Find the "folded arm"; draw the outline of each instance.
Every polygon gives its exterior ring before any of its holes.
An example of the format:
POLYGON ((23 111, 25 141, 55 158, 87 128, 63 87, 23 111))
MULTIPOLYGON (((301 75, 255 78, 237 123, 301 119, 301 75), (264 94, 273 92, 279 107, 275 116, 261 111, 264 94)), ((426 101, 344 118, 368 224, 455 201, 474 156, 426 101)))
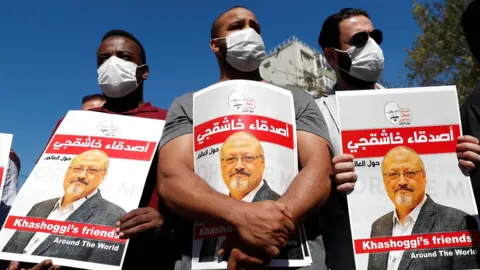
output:
POLYGON ((301 170, 282 197, 278 201, 286 204, 288 209, 292 216, 294 222, 298 224, 307 219, 310 214, 314 214, 323 205, 330 195, 331 183, 332 167, 330 150, 328 141, 321 137, 305 131, 297 131, 299 161, 301 170))
POLYGON ((219 193, 214 190, 202 179, 194 173, 193 156, 193 139, 191 134, 186 134, 178 137, 169 142, 161 148, 158 169, 158 182, 159 192, 168 207, 176 214, 193 221, 217 224, 232 225, 243 240, 251 246, 260 248, 272 256, 278 255, 280 248, 284 247, 288 238, 288 233, 294 230, 294 226, 284 205, 271 201, 266 201, 254 203, 249 203, 234 199, 219 193))

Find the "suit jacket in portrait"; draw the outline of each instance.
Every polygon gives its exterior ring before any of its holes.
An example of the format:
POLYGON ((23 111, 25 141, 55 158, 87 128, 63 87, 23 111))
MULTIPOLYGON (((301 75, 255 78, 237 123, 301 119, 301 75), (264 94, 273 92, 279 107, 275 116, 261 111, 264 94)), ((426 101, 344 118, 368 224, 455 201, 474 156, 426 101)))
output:
MULTIPOLYGON (((225 236, 220 238, 208 239, 203 239, 200 251, 199 258, 199 262, 212 262, 215 260, 217 249, 217 245, 221 244, 219 240, 223 242, 225 236)), ((293 243, 288 245, 279 253, 278 259, 303 259, 303 254, 301 248, 301 244, 300 237, 299 236, 295 237, 290 237, 289 242, 293 243)), ((263 186, 258 190, 253 199, 252 202, 258 202, 268 200, 278 200, 281 196, 274 191, 270 188, 265 180, 263 180, 264 182, 263 186)), ((223 259, 228 261, 228 254, 226 254, 223 259)))
MULTIPOLYGON (((444 232, 467 231, 478 231, 478 226, 476 220, 471 216, 460 210, 445 206, 435 203, 427 194, 427 199, 422 207, 412 230, 412 235, 417 234, 444 232)), ((412 258, 412 253, 417 254, 432 252, 434 250, 405 250, 403 254, 399 265, 398 270, 411 269, 475 269, 479 267, 478 255, 448 256, 442 256, 437 252, 437 257, 417 258, 412 258)), ((376 220, 372 225, 371 238, 380 237, 388 237, 392 236, 393 222, 393 210, 376 220)), ((382 253, 369 253, 368 269, 377 270, 382 270, 387 269, 389 252, 382 253)), ((451 251, 455 253, 455 249, 447 249, 451 251)), ((462 249, 468 250, 467 247, 462 249)))
MULTIPOLYGON (((36 255, 51 258, 61 258, 113 265, 120 265, 121 260, 125 246, 123 243, 118 243, 119 247, 118 251, 109 250, 98 248, 98 243, 113 244, 108 242, 90 239, 83 239, 59 235, 51 234, 33 251, 32 255, 36 255), (91 243, 95 243, 95 248, 84 246, 81 244, 77 246, 58 243, 53 242, 57 239, 57 241, 61 239, 77 241, 87 240, 91 243)), ((88 224, 110 226, 114 227, 117 221, 127 213, 122 208, 104 199, 101 194, 99 189, 96 194, 89 198, 65 220, 67 221, 88 224)), ((3 252, 17 253, 21 254, 35 233, 17 230, 5 246, 3 252)), ((27 217, 47 218, 60 198, 55 198, 35 204, 28 213, 27 217)))
POLYGON ((271 189, 265 180, 263 180, 264 184, 263 185, 258 191, 255 195, 252 201, 253 202, 258 202, 266 200, 274 200, 272 201, 278 200, 281 196, 271 189))

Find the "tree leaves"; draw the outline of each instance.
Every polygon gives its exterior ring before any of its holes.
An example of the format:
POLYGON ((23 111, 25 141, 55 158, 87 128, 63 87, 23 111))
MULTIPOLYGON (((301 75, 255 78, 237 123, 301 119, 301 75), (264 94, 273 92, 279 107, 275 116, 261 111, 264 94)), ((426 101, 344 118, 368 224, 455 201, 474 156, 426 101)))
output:
POLYGON ((412 10, 414 18, 417 22, 422 32, 413 43, 413 48, 408 50, 408 57, 405 63, 405 67, 409 70, 407 76, 410 86, 416 85, 423 86, 452 85, 456 85, 458 90, 459 100, 462 102, 475 87, 480 79, 480 70, 471 54, 467 43, 463 34, 463 30, 460 23, 461 15, 471 0, 445 0, 444 2, 436 1, 415 1, 412 10))

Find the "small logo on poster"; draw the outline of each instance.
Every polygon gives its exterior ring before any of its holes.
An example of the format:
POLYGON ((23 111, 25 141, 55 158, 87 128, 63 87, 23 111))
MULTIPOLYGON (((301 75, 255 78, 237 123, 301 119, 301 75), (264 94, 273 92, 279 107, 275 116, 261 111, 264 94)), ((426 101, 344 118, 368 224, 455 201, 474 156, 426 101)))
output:
POLYGON ((385 115, 388 121, 394 125, 410 125, 412 117, 412 114, 410 109, 406 108, 400 108, 396 102, 392 101, 388 101, 390 102, 387 102, 384 108, 385 115))
POLYGON ((99 123, 97 127, 97 130, 101 135, 113 137, 120 131, 120 129, 119 127, 114 125, 110 120, 104 120, 99 123))
POLYGON ((229 96, 228 100, 229 104, 230 107, 234 110, 240 112, 246 112, 253 113, 255 109, 255 100, 252 98, 245 97, 243 93, 241 92, 232 92, 229 96))

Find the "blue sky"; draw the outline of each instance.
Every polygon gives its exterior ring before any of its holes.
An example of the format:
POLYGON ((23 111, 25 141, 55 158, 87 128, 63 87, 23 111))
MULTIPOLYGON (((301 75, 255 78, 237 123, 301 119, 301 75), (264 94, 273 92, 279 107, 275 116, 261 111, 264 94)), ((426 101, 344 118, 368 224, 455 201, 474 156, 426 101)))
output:
POLYGON ((215 82, 219 78, 216 60, 209 48, 209 32, 212 21, 221 13, 232 6, 240 4, 250 8, 256 15, 262 27, 262 35, 268 50, 294 35, 312 46, 319 48, 316 41, 322 24, 327 16, 345 7, 358 7, 369 11, 375 27, 384 30, 383 48, 386 59, 384 77, 391 82, 400 82, 406 73, 403 64, 407 56, 406 49, 410 48, 419 30, 411 14, 412 2, 407 0, 398 1, 366 0, 321 1, 317 0, 287 1, 244 1, 214 0, 141 1, 111 0, 91 1, 32 0, 28 1, 4 1, 0 13, 0 32, 2 36, 0 45, 3 55, 0 70, 2 97, 0 101, 1 122, 0 133, 14 133, 13 146, 22 161, 21 175, 29 175, 56 122, 71 109, 80 109, 82 96, 100 91, 97 85, 96 52, 103 34, 112 29, 124 29, 134 34, 142 43, 145 48, 151 75, 145 85, 145 100, 159 107, 168 108, 174 98, 186 92, 201 89, 215 82))

